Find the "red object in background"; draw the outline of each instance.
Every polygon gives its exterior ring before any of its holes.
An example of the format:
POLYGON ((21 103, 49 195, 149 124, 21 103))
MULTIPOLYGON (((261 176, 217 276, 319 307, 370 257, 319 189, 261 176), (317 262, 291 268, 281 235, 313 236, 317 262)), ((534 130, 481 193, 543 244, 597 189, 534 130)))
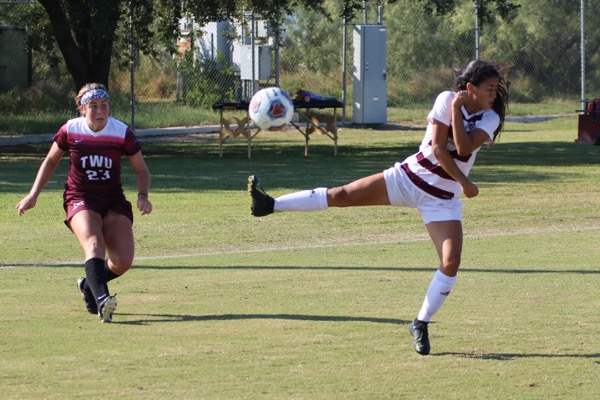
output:
POLYGON ((577 110, 581 113, 578 116, 578 137, 574 142, 584 144, 600 145, 600 98, 596 98, 592 100, 585 100, 583 110, 577 110))
POLYGON ((587 108, 588 112, 600 112, 600 98, 595 98, 595 99, 588 103, 587 108))
POLYGON ((600 112, 591 112, 579 115, 578 130, 578 137, 576 140, 577 143, 587 144, 600 145, 600 112))

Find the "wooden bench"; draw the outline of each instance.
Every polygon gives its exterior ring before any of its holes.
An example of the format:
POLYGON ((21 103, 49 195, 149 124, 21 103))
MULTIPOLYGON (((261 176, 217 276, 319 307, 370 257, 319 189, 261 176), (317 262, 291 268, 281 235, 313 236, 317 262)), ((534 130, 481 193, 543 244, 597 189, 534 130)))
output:
MULTIPOLYGON (((315 100, 305 101, 293 100, 294 110, 299 116, 299 121, 289 123, 305 137, 305 157, 308 153, 310 135, 315 132, 323 134, 329 137, 334 143, 334 156, 337 156, 338 127, 337 126, 337 113, 338 109, 343 107, 343 104, 337 100, 334 99, 330 100, 315 100), (333 115, 324 115, 315 113, 315 110, 323 110, 326 109, 331 110, 333 115)), ((223 155, 223 145, 228 138, 240 136, 246 137, 248 149, 248 159, 251 159, 252 147, 252 139, 261 132, 261 129, 253 126, 248 114, 249 102, 222 102, 213 104, 212 108, 219 111, 220 115, 219 148, 219 154, 222 159, 223 155), (230 111, 245 111, 245 117, 241 118, 233 117, 225 118, 224 113, 230 111)))

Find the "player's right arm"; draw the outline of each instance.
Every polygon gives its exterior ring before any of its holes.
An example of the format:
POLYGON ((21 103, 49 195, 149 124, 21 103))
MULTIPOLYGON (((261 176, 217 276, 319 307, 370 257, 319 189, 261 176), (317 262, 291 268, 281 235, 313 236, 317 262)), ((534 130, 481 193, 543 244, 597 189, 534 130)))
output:
POLYGON ((19 216, 22 216, 25 212, 27 210, 35 207, 38 197, 43 188, 55 171, 64 153, 64 151, 59 148, 56 142, 53 143, 45 159, 42 163, 39 169, 32 187, 28 195, 23 198, 16 206, 19 216))
POLYGON ((447 146, 449 135, 449 126, 446 125, 434 119, 433 124, 432 151, 442 168, 461 185, 464 195, 469 198, 477 196, 479 191, 478 187, 459 169, 447 148, 447 146))

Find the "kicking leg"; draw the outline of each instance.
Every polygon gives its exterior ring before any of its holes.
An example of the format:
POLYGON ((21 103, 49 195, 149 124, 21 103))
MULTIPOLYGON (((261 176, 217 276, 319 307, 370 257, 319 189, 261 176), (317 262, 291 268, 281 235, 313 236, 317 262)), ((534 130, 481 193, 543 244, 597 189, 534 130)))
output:
POLYGON ((386 184, 383 173, 379 173, 359 179, 346 185, 329 189, 323 187, 310 190, 305 190, 284 195, 274 199, 265 193, 258 183, 258 178, 254 176, 249 177, 249 192, 252 197, 252 216, 264 216, 276 211, 310 211, 323 210, 329 207, 345 207, 379 205, 390 205, 386 184))
POLYGON ((327 192, 327 202, 330 207, 344 207, 367 206, 390 205, 390 201, 388 196, 386 183, 383 172, 362 178, 340 187, 331 188, 327 192))

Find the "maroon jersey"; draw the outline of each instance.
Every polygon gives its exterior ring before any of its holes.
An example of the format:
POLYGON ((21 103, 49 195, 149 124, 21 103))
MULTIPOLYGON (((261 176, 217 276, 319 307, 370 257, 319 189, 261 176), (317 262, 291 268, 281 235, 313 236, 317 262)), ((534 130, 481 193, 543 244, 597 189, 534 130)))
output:
POLYGON ((121 157, 134 155, 142 149, 132 130, 125 124, 109 116, 107 124, 101 131, 95 132, 90 129, 84 116, 67 121, 59 130, 53 139, 61 150, 70 152, 70 167, 65 188, 65 195, 101 194, 123 193, 121 178, 121 157))

